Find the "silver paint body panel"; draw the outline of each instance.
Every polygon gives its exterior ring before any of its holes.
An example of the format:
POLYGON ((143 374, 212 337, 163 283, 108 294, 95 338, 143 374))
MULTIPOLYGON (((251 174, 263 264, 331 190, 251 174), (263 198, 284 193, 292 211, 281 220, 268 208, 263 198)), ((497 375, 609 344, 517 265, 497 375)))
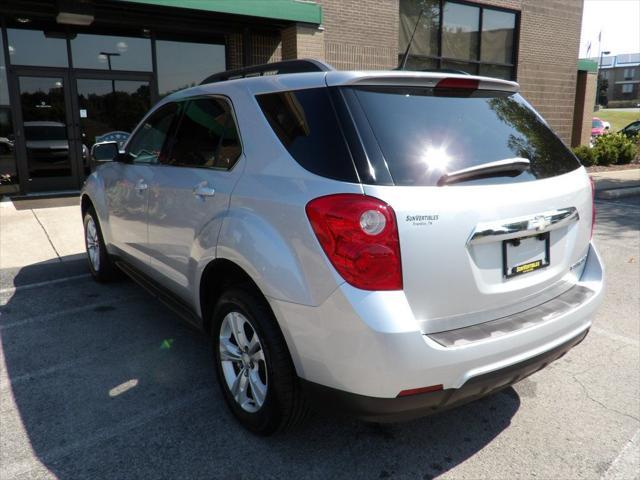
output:
MULTIPOLYGON (((451 75, 408 72, 341 72, 337 71, 248 78, 195 87, 164 98, 153 110, 168 102, 203 95, 221 95, 230 98, 242 138, 242 157, 230 172, 157 165, 138 166, 120 163, 105 163, 87 179, 83 192, 94 204, 109 251, 124 257, 181 298, 201 316, 200 284, 203 272, 213 259, 227 259, 246 271, 267 299, 286 339, 298 375, 313 382, 359 394, 380 397, 394 397, 402 390, 442 383, 447 389, 461 386, 467 379, 538 355, 589 328, 594 311, 601 300, 604 285, 602 267, 595 248, 590 244, 591 195, 587 174, 583 168, 561 176, 526 183, 478 186, 420 187, 373 186, 329 180, 309 172, 292 159, 263 116, 254 96, 261 93, 349 84, 431 84, 451 75), (394 208, 398 221, 404 283, 403 291, 373 292, 359 290, 345 283, 326 258, 305 215, 305 205, 316 197, 336 193, 359 193, 381 198, 394 208), (505 282, 495 241, 468 242, 474 232, 488 224, 567 208, 573 208, 578 218, 550 230, 552 266, 505 282), (579 285, 594 291, 584 302, 553 317, 495 338, 484 339, 448 348, 429 338, 430 334, 468 327, 530 310, 579 285), (438 220, 415 226, 410 216, 429 216, 438 220), (198 185, 213 190, 213 195, 195 196, 192 189, 198 185), (141 180, 148 189, 135 189, 141 180)), ((482 78, 487 87, 517 91, 517 84, 482 78)))

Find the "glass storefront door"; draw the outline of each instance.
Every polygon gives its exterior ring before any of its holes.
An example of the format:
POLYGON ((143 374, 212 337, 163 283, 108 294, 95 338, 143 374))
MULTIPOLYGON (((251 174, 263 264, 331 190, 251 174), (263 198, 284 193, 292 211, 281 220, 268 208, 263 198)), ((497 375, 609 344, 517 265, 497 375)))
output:
POLYGON ((24 74, 18 72, 17 76, 22 122, 18 134, 17 148, 19 154, 26 166, 28 192, 36 192, 46 190, 65 190, 78 188, 79 160, 74 138, 74 132, 71 108, 70 84, 67 72, 39 74, 31 71, 24 74))

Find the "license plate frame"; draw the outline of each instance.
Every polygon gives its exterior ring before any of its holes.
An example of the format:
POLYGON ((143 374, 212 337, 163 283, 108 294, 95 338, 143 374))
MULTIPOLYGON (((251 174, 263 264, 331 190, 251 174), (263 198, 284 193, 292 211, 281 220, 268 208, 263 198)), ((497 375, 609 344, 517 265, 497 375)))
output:
POLYGON ((544 268, 550 266, 550 231, 536 235, 517 238, 502 241, 502 247, 503 273, 504 278, 508 279, 536 271, 544 268), (510 248, 518 248, 521 242, 534 238, 539 242, 544 242, 544 246, 541 250, 541 258, 531 259, 522 263, 510 265, 508 255, 510 248))

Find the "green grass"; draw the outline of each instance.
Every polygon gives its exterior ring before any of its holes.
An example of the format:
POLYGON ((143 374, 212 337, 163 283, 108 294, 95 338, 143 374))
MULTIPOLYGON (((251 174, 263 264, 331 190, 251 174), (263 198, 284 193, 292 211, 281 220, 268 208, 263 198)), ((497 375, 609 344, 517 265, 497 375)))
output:
POLYGON ((593 116, 609 122, 611 125, 611 131, 616 132, 623 128, 633 121, 640 119, 640 111, 637 109, 630 109, 627 111, 602 109, 593 113, 593 116))

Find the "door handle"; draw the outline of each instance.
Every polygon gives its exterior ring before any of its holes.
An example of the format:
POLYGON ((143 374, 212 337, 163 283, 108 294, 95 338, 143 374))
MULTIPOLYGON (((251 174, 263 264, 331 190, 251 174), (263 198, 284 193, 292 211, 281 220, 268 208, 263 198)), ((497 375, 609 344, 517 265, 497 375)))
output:
POLYGON ((148 186, 143 179, 139 179, 137 183, 136 184, 135 189, 139 192, 141 192, 148 189, 148 186))
POLYGON ((209 186, 207 182, 203 182, 193 187, 193 192, 194 196, 201 198, 206 197, 213 197, 215 194, 215 189, 209 186))

